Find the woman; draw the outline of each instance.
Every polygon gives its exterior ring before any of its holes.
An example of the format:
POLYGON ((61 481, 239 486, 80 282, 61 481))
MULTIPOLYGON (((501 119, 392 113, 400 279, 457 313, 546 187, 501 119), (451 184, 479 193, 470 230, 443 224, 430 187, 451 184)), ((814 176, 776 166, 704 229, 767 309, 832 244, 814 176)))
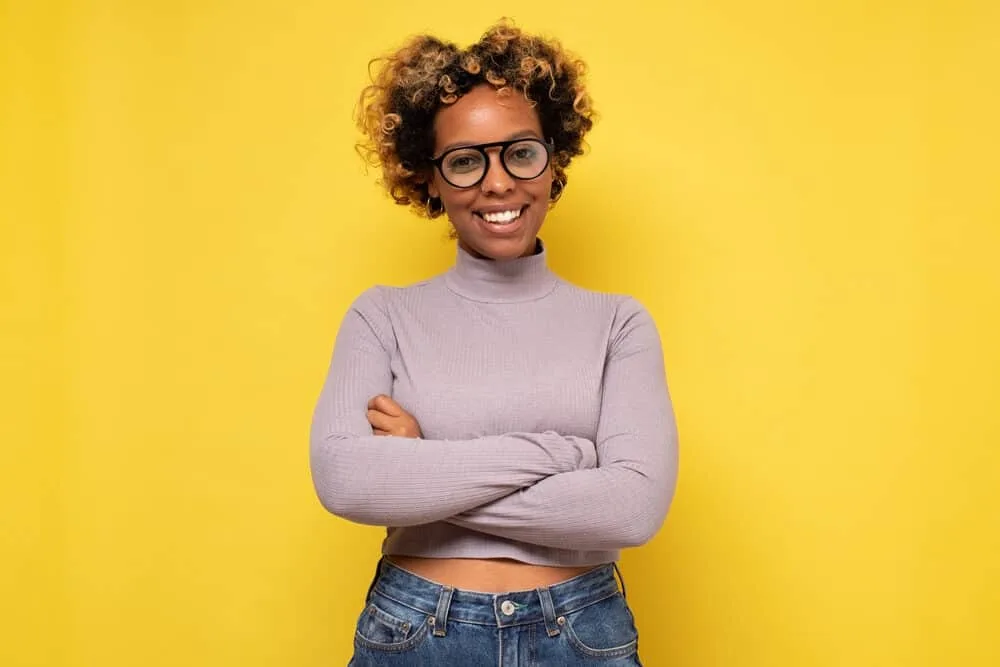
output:
POLYGON ((388 58, 362 96, 358 122, 369 138, 366 145, 395 201, 433 218, 446 214, 457 240, 456 263, 448 272, 405 288, 372 287, 356 299, 342 323, 312 425, 311 464, 317 494, 328 511, 358 523, 388 527, 375 577, 356 629, 353 665, 638 665, 636 628, 614 575, 620 549, 646 543, 660 528, 674 493, 677 463, 676 431, 657 330, 648 312, 632 298, 583 290, 560 279, 546 265, 546 248, 538 235, 548 209, 563 193, 569 161, 578 154, 593 118, 579 63, 554 44, 501 22, 466 50, 423 35, 388 58))

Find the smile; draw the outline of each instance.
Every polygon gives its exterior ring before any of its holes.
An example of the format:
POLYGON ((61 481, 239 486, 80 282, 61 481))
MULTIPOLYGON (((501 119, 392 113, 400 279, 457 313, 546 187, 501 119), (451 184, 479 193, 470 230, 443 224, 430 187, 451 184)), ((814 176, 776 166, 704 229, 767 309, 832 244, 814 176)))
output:
POLYGON ((481 212, 475 212, 475 214, 481 217, 488 223, 495 225, 505 225, 510 224, 517 220, 521 215, 526 207, 523 207, 499 211, 481 212))

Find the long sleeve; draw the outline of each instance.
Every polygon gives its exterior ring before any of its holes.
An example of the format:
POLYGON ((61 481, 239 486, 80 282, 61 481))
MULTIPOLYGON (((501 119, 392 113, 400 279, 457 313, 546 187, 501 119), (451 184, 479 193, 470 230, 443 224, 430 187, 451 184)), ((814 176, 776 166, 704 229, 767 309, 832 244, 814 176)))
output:
POLYGON ((391 358, 396 344, 385 300, 379 288, 372 288, 355 300, 339 329, 329 370, 314 411, 310 437, 310 462, 314 487, 323 506, 335 515, 363 524, 403 527, 438 521, 491 502, 559 473, 592 467, 597 463, 594 444, 584 439, 559 435, 553 432, 505 434, 468 440, 435 440, 374 436, 366 415, 368 399, 378 394, 392 395, 391 358))
POLYGON ((661 344, 653 319, 635 300, 629 299, 619 306, 606 364, 597 438, 598 468, 559 473, 502 498, 447 519, 450 523, 497 536, 543 546, 585 550, 617 549, 640 545, 652 538, 664 521, 676 487, 678 460, 677 428, 666 381, 661 344))

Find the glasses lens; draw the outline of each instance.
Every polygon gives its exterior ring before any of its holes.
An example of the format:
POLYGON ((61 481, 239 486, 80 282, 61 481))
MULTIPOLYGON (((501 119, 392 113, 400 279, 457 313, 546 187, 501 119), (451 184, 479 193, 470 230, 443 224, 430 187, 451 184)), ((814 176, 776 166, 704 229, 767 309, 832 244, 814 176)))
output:
POLYGON ((484 172, 486 166, 484 157, 478 150, 462 148, 452 151, 445 155, 441 165, 442 174, 448 182, 457 187, 468 187, 479 181, 484 172))
POLYGON ((524 140, 513 144, 507 148, 503 155, 504 163, 511 174, 520 179, 533 179, 543 173, 548 164, 548 153, 544 144, 536 140, 524 140))

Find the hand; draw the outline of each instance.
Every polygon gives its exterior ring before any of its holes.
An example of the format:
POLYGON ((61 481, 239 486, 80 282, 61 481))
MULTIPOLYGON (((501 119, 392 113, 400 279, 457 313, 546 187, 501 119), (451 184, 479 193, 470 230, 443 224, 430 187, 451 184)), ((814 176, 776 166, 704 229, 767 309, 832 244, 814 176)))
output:
POLYGON ((378 395, 369 400, 367 417, 375 435, 387 435, 412 438, 422 438, 422 432, 416 419, 391 398, 385 395, 378 395))

